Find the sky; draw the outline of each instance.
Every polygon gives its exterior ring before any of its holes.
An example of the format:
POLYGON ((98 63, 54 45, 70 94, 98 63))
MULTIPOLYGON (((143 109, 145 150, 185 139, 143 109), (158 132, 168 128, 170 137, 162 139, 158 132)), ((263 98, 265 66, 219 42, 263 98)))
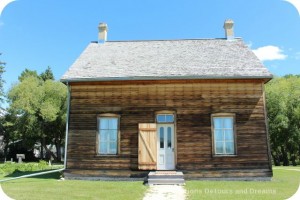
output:
POLYGON ((61 77, 91 41, 97 41, 98 27, 99 22, 104 22, 109 25, 108 40, 115 41, 128 40, 188 39, 205 38, 225 38, 223 24, 226 19, 234 20, 234 31, 236 37, 242 37, 244 41, 254 52, 268 69, 275 75, 280 76, 288 74, 300 74, 300 16, 296 8, 291 4, 282 0, 163 0, 67 0, 60 1, 55 0, 17 0, 7 5, 1 13, 0 20, 0 61, 6 62, 4 78, 6 91, 16 83, 21 72, 26 68, 42 73, 49 65, 58 81, 61 77))

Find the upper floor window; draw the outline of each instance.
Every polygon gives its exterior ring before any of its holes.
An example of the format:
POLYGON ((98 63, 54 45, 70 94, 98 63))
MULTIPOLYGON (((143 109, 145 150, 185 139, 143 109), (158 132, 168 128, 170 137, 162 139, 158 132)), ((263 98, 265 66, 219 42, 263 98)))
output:
POLYGON ((108 117, 104 116, 98 118, 98 153, 101 154, 117 154, 118 152, 118 143, 119 121, 119 117, 108 117))
POLYGON ((233 155, 236 153, 235 146, 235 134, 234 129, 235 119, 234 115, 233 115, 216 114, 212 115, 213 137, 214 155, 233 155))

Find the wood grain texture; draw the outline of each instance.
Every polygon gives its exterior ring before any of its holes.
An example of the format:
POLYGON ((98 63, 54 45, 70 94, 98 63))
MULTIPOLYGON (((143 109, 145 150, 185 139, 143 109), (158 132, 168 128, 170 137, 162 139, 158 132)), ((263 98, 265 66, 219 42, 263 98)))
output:
POLYGON ((155 123, 155 113, 164 110, 175 111, 176 123, 176 136, 175 140, 176 146, 176 166, 178 170, 246 169, 269 170, 266 176, 271 175, 270 160, 268 156, 267 135, 265 116, 263 91, 262 85, 264 80, 174 80, 170 81, 145 81, 111 82, 75 83, 71 84, 71 95, 69 129, 69 136, 67 168, 72 169, 106 170, 110 169, 131 170, 138 170, 138 123, 155 123), (211 113, 232 113, 236 115, 236 127, 237 155, 232 157, 217 157, 212 155, 211 113), (96 154, 97 116, 105 113, 116 114, 120 116, 120 151, 118 155, 112 156, 100 156, 96 154))
POLYGON ((138 169, 143 170, 156 170, 157 162, 157 138, 156 127, 156 123, 141 123, 138 125, 139 129, 138 150, 138 169))

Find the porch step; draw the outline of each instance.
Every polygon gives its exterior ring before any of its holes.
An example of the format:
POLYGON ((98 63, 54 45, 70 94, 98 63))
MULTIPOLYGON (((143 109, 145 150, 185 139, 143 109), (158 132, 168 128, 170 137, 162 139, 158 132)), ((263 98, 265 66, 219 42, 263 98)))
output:
POLYGON ((185 183, 184 177, 182 172, 174 171, 153 171, 148 174, 148 184, 151 185, 184 185, 185 183))

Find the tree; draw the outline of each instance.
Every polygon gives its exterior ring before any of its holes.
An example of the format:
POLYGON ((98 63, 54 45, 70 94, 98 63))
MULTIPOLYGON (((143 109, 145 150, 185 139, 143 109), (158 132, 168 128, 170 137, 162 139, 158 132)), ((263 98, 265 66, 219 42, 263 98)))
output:
MULTIPOLYGON (((4 100, 4 89, 3 87, 4 83, 3 76, 2 76, 5 71, 4 68, 5 63, 0 61, 0 136, 5 134, 5 129, 3 123, 5 111, 4 110, 2 107, 2 103, 4 100)), ((4 148, 3 147, 1 143, 0 145, 0 149, 4 148)), ((0 54, 1 56, 1 52, 0 54)))
POLYGON ((52 71, 50 67, 48 65, 48 68, 44 71, 46 72, 41 73, 40 76, 41 77, 43 81, 50 80, 54 80, 54 76, 52 71))
POLYGON ((18 78, 18 79, 21 83, 25 78, 29 77, 33 77, 40 78, 36 71, 34 70, 30 70, 26 68, 21 74, 18 78))
MULTIPOLYGON (((0 61, 0 103, 3 102, 4 98, 4 92, 3 85, 4 83, 3 76, 2 76, 5 71, 4 68, 5 63, 0 61)), ((1 105, 0 108, 1 110, 1 105)), ((0 54, 1 56, 1 52, 0 54)))
POLYGON ((65 85, 60 82, 52 80, 50 75, 52 74, 51 70, 49 67, 44 74, 42 78, 32 71, 26 69, 19 78, 20 82, 11 89, 8 94, 11 109, 15 110, 19 114, 18 121, 19 129, 21 133, 19 137, 27 140, 29 143, 36 142, 38 138, 42 145, 56 160, 60 160, 60 147, 64 141, 63 139, 66 119, 66 108, 67 90, 65 85), (57 151, 57 155, 55 155, 47 148, 46 144, 55 144, 57 151), (47 78, 43 81, 46 76, 47 78))
POLYGON ((280 165, 281 160, 284 165, 289 165, 289 161, 292 161, 292 165, 296 165, 296 159, 299 158, 300 152, 300 76, 288 75, 281 78, 276 78, 269 82, 266 87, 267 104, 268 114, 269 129, 272 155, 275 165, 280 165))
MULTIPOLYGON (((17 113, 14 112, 14 110, 9 109, 7 110, 6 110, 5 114, 0 117, 0 122, 2 126, 2 135, 4 136, 3 141, 3 148, 4 158, 8 158, 6 157, 8 156, 7 152, 9 145, 9 144, 13 143, 21 138, 20 132, 18 132, 18 124, 20 124, 20 122, 18 122, 18 117, 17 113)), ((11 157, 7 157, 9 158, 15 158, 15 156, 11 156, 11 157)))

